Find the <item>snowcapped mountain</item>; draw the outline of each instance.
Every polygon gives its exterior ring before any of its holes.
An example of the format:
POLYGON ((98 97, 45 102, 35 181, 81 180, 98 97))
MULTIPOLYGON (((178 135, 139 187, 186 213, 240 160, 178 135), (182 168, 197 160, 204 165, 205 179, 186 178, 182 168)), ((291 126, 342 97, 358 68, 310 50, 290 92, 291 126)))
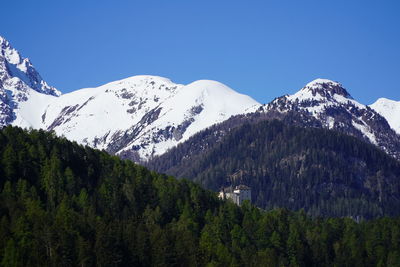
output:
POLYGON ((50 99, 55 98, 61 94, 60 92, 46 83, 35 69, 28 58, 23 58, 16 49, 13 48, 7 40, 0 36, 0 126, 4 126, 12 123, 27 127, 32 126, 37 126, 30 123, 36 116, 40 116, 40 110, 43 106, 43 103, 47 103, 50 99))
POLYGON ((245 113, 258 108, 261 105, 251 98, 240 94, 218 82, 205 80, 197 81, 187 85, 176 84, 165 78, 154 76, 136 76, 107 84, 96 88, 88 88, 79 90, 63 95, 53 87, 47 84, 33 67, 29 59, 23 58, 4 38, 0 37, 0 127, 10 124, 23 127, 41 128, 48 130, 54 130, 57 134, 80 143, 139 161, 164 153, 168 149, 185 140, 195 133, 213 124, 224 121, 233 115, 245 113))
POLYGON ((400 101, 396 101, 384 98, 379 98, 376 102, 369 106, 373 109, 386 119, 393 130, 400 134, 400 101))
POLYGON ((58 134, 87 145, 139 161, 161 154, 177 144, 186 140, 195 133, 213 124, 224 121, 233 115, 244 113, 261 105, 251 98, 236 92, 219 82, 203 80, 186 85, 176 84, 165 78, 154 76, 136 76, 114 82, 95 88, 82 89, 62 96, 51 102, 46 108, 42 116, 42 127, 49 130, 53 130, 58 134))
POLYGON ((295 112, 303 116, 300 124, 325 128, 332 129, 361 138, 381 148, 389 154, 400 159, 400 136, 393 131, 384 117, 368 106, 361 104, 352 98, 344 87, 340 83, 324 79, 316 79, 308 84, 294 95, 286 95, 278 98, 260 108, 259 111, 272 115, 278 113, 283 115, 295 112))
POLYGON ((265 105, 260 104, 248 96, 243 95, 216 81, 200 80, 187 85, 177 84, 168 79, 155 76, 136 76, 113 82, 94 88, 86 88, 63 95, 44 81, 28 59, 23 57, 4 38, 0 37, 0 127, 10 124, 23 127, 40 128, 53 131, 71 140, 138 161, 145 161, 187 140, 196 133, 214 124, 225 121, 232 116, 242 114, 263 114, 256 119, 284 119, 292 123, 305 126, 320 127, 337 130, 360 138, 380 147, 390 155, 400 158, 400 137, 395 131, 400 132, 400 116, 394 116, 400 112, 400 102, 381 99, 369 107, 356 102, 341 84, 329 80, 319 79, 312 81, 294 95, 282 96, 265 105))

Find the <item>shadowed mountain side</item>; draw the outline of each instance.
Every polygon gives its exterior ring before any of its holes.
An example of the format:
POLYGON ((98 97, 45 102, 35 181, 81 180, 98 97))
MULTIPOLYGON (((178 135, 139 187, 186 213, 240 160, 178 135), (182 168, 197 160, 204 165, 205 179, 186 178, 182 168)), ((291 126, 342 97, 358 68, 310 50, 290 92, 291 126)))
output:
MULTIPOLYGON (((149 162, 148 167, 155 170, 179 177, 184 177, 199 182, 209 189, 216 190, 227 184, 246 184, 252 188, 253 203, 262 208, 284 207, 295 210, 304 209, 311 215, 364 217, 368 218, 384 215, 399 215, 398 206, 400 202, 400 163, 372 145, 355 138, 330 130, 290 126, 277 120, 255 122, 263 119, 261 114, 251 125, 247 123, 228 131, 229 127, 225 123, 215 126, 195 135, 186 142, 149 162)), ((231 127, 241 124, 231 120, 231 127)), ((236 120, 241 121, 240 115, 236 120)))

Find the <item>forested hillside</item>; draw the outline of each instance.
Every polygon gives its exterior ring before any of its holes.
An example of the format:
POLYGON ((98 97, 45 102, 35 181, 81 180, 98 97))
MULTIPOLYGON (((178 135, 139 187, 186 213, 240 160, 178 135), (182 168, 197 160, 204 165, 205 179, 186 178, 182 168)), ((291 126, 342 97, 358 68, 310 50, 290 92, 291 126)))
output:
POLYGON ((400 266, 400 218, 385 218, 359 223, 351 219, 312 219, 303 212, 295 213, 280 209, 266 212, 246 203, 241 208, 229 202, 219 201, 214 194, 187 180, 179 180, 152 172, 129 161, 123 161, 114 156, 55 137, 52 133, 34 130, 26 132, 19 128, 7 127, 0 131, 0 153, 1 157, 0 172, 0 253, 2 266, 312 266, 400 266))
POLYGON ((217 190, 223 185, 244 183, 252 188, 252 197, 255 205, 267 209, 282 207, 297 210, 304 208, 307 213, 316 216, 350 216, 354 218, 369 218, 387 215, 391 216, 400 215, 400 163, 377 148, 358 139, 330 130, 296 127, 276 120, 255 122, 238 126, 233 130, 222 131, 221 126, 205 130, 163 155, 152 160, 148 166, 152 169, 172 175, 192 179, 213 190, 217 190))

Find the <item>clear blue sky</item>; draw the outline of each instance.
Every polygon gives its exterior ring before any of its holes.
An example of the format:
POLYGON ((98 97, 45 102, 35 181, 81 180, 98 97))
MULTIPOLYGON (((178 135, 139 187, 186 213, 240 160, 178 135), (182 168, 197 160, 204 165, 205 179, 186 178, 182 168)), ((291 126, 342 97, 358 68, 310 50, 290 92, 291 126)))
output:
POLYGON ((358 101, 368 105, 381 96, 400 101, 400 1, 378 0, 326 0, 226 1, 220 0, 184 1, 166 0, 126 1, 122 0, 108 1, 40 1, 23 0, 2 2, 0 34, 6 38, 25 56, 30 58, 45 80, 65 93, 80 88, 97 86, 112 81, 140 74, 149 74, 167 77, 178 83, 188 83, 200 79, 217 80, 264 103, 286 93, 294 93, 309 81, 319 77, 340 81, 358 101))

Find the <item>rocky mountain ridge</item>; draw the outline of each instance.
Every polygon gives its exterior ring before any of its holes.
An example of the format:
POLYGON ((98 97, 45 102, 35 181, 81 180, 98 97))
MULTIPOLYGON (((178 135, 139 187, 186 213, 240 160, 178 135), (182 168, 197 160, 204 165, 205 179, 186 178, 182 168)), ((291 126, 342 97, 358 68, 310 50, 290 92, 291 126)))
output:
MULTIPOLYGON (((7 40, 0 36, 0 126, 4 126, 14 122, 23 120, 21 112, 22 108, 30 98, 34 98, 40 94, 45 98, 49 95, 49 98, 59 96, 61 93, 53 87, 49 86, 42 78, 33 66, 28 58, 23 58, 20 54, 7 40)), ((38 103, 37 108, 41 105, 38 103)))
POLYGON ((400 158, 400 137, 383 116, 376 111, 372 107, 364 105, 354 100, 345 88, 340 83, 324 79, 316 79, 308 84, 295 94, 282 96, 274 100, 270 103, 262 106, 257 112, 261 112, 271 116, 274 114, 279 113, 283 116, 289 112, 295 112, 304 115, 303 126, 311 126, 335 130, 347 134, 354 136, 373 144, 379 147, 389 154, 396 158, 400 158), (316 126, 314 118, 317 122, 316 126))
POLYGON ((22 57, 5 39, 1 37, 0 42, 0 127, 10 124, 26 128, 39 128, 55 131, 56 134, 92 147, 106 150, 111 153, 130 158, 136 161, 143 161, 160 154, 179 143, 184 141, 197 132, 212 125, 223 121, 234 115, 245 113, 256 109, 261 105, 250 97, 236 92, 230 88, 216 81, 202 80, 196 81, 187 85, 177 84, 166 78, 147 75, 134 76, 129 78, 113 82, 94 88, 86 88, 63 95, 53 87, 49 86, 41 77, 28 59, 22 57))
MULTIPOLYGON (((299 126, 327 128, 349 134, 376 145, 395 158, 400 158, 399 116, 400 108, 397 102, 381 99, 371 106, 363 105, 356 101, 340 83, 324 79, 317 79, 309 83, 297 93, 280 97, 267 104, 262 105, 250 97, 243 95, 216 81, 200 80, 187 85, 177 84, 166 78, 147 75, 136 76, 113 82, 94 88, 86 88, 63 95, 56 89, 48 85, 35 69, 29 59, 23 57, 4 38, 0 37, 0 126, 12 125, 53 130, 59 135, 89 146, 107 151, 138 162, 143 162, 155 156, 160 155, 199 132, 217 123, 222 123, 235 116, 255 121, 263 119, 280 119, 299 126)), ((224 130, 215 136, 223 135, 224 130)))
POLYGON ((163 153, 177 144, 186 140, 195 133, 216 123, 224 121, 233 115, 245 113, 261 105, 249 97, 238 93, 218 82, 205 80, 197 81, 187 85, 176 84, 166 78, 141 75, 114 82, 95 88, 82 89, 65 95, 53 101, 45 110, 43 114, 43 128, 54 131, 58 134, 95 148, 104 149, 111 153, 130 158, 136 161, 142 161, 163 153))

